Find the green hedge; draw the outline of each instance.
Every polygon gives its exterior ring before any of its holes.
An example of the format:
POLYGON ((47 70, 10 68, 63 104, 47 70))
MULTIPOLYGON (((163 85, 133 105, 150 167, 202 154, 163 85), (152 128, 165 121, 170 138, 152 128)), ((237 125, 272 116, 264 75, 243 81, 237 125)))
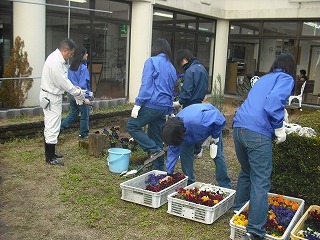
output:
POLYGON ((303 127, 308 127, 313 128, 317 133, 319 137, 320 133, 320 110, 318 110, 313 112, 306 114, 308 115, 302 115, 293 120, 293 124, 294 123, 301 125, 303 127))
POLYGON ((289 196, 301 198, 305 200, 307 204, 311 204, 320 205, 320 139, 319 135, 320 129, 319 125, 320 111, 317 111, 311 114, 300 117, 293 122, 299 124, 303 127, 311 127, 318 133, 317 137, 308 138, 300 136, 296 133, 287 135, 287 139, 284 143, 273 146, 273 168, 271 182, 271 192, 278 193, 289 196))

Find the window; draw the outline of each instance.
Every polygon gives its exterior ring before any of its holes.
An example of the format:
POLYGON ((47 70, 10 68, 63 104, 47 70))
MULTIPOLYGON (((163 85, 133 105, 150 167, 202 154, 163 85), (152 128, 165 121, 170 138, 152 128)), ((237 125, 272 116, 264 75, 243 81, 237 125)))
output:
MULTIPOLYGON (((71 8, 66 7, 65 1, 59 1, 59 7, 55 1, 55 6, 51 5, 47 5, 46 30, 46 55, 49 55, 58 45, 61 40, 69 35, 76 43, 77 45, 86 47, 88 54, 88 67, 91 74, 91 87, 96 97, 103 98, 110 98, 125 97, 125 87, 127 80, 127 63, 128 39, 130 28, 129 16, 130 8, 129 4, 112 1, 92 0, 85 3, 80 3, 70 2, 71 8), (70 10, 70 26, 68 26, 68 20, 70 10), (88 10, 89 4, 91 8, 88 10)), ((54 1, 48 0, 48 3, 54 1)))
POLYGON ((303 22, 302 31, 302 35, 307 36, 320 36, 320 22, 303 22))
POLYGON ((259 33, 259 22, 231 22, 230 25, 230 35, 234 35, 238 34, 245 35, 258 35, 259 33))
POLYGON ((271 35, 290 36, 295 36, 297 35, 297 31, 298 23, 296 22, 264 22, 263 27, 263 34, 266 35, 271 35))

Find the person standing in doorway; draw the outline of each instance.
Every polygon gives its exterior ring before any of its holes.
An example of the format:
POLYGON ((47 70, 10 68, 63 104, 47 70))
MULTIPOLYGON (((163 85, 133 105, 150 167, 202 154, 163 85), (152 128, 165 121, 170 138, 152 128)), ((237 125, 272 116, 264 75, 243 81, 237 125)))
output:
POLYGON ((233 135, 236 153, 239 162, 241 166, 241 170, 238 178, 237 185, 235 202, 233 208, 237 212, 250 199, 250 206, 248 214, 248 223, 246 227, 246 234, 239 240, 252 240, 263 239, 266 234, 265 224, 267 220, 268 212, 268 194, 271 185, 272 161, 272 138, 275 138, 277 144, 286 141, 286 136, 284 122, 285 106, 294 85, 296 63, 294 58, 291 54, 285 53, 279 55, 272 64, 269 73, 260 78, 253 86, 243 104, 237 110, 234 118, 233 131, 233 135))
POLYGON ((79 139, 88 138, 89 131, 89 127, 90 101, 89 99, 91 94, 90 81, 90 77, 89 72, 87 68, 87 56, 88 58, 87 50, 83 47, 79 47, 81 48, 76 48, 73 60, 68 71, 68 77, 74 86, 79 86, 82 90, 86 90, 84 104, 79 105, 76 98, 72 94, 68 93, 68 98, 70 105, 71 110, 69 114, 62 122, 60 131, 69 128, 77 117, 79 116, 79 112, 81 113, 80 122, 80 126, 79 139))
POLYGON ((150 58, 145 61, 142 76, 142 83, 140 87, 139 93, 135 100, 135 104, 132 110, 131 115, 127 122, 126 127, 129 133, 144 151, 149 152, 149 158, 145 161, 145 165, 152 162, 153 169, 160 170, 164 170, 164 159, 163 142, 161 138, 161 131, 166 119, 166 115, 171 115, 173 112, 174 88, 176 81, 176 71, 171 61, 171 48, 168 42, 164 39, 158 38, 153 44, 150 58), (147 134, 142 128, 147 125, 147 134))
POLYGON ((62 107, 62 95, 67 92, 73 95, 79 102, 83 102, 85 98, 85 91, 82 91, 79 86, 74 86, 68 78, 68 74, 67 61, 73 56, 76 46, 72 39, 67 38, 61 41, 57 49, 48 56, 43 67, 40 89, 40 105, 42 106, 44 114, 44 126, 45 148, 45 155, 46 163, 53 165, 59 165, 64 166, 63 162, 58 160, 57 157, 63 157, 59 154, 56 154, 55 149, 57 143, 60 130, 62 107))

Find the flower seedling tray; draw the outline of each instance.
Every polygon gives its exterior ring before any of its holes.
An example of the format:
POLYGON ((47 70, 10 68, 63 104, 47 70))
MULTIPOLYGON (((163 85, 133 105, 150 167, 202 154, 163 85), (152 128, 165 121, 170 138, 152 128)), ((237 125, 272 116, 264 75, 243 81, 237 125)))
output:
POLYGON ((122 189, 122 194, 121 199, 127 201, 143 205, 154 208, 158 208, 167 202, 167 196, 172 193, 178 188, 182 188, 187 186, 188 177, 186 175, 185 178, 169 187, 162 190, 158 192, 153 192, 146 189, 146 185, 145 181, 147 180, 149 174, 156 174, 154 175, 167 174, 163 171, 153 170, 149 172, 129 180, 120 184, 120 186, 122 189))
POLYGON ((196 182, 184 188, 187 189, 200 188, 204 186, 210 186, 211 191, 217 191, 219 190, 223 192, 227 195, 224 199, 215 205, 211 207, 199 204, 198 204, 174 197, 177 193, 173 193, 168 196, 168 213, 177 216, 188 219, 207 224, 211 224, 230 209, 234 203, 235 195, 236 191, 231 189, 224 188, 212 185, 199 182, 196 182))
MULTIPOLYGON (((270 240, 290 240, 290 233, 293 228, 303 214, 304 209, 304 205, 305 203, 303 199, 285 196, 283 196, 283 199, 292 201, 296 202, 300 205, 293 218, 281 238, 278 237, 274 237, 270 235, 266 234, 265 239, 270 240)), ((246 232, 246 228, 247 227, 234 224, 234 219, 233 217, 230 221, 231 232, 230 237, 233 240, 239 240, 246 232)), ((237 215, 238 215, 246 209, 247 209, 249 205, 249 201, 238 211, 237 215)), ((278 196, 278 194, 270 193, 268 193, 268 197, 274 196, 278 196)))
POLYGON ((303 215, 297 223, 292 230, 290 234, 291 240, 302 240, 306 239, 298 236, 297 237, 298 232, 304 228, 304 224, 306 219, 308 218, 308 214, 309 212, 317 210, 319 213, 320 211, 320 206, 315 205, 311 205, 303 215))

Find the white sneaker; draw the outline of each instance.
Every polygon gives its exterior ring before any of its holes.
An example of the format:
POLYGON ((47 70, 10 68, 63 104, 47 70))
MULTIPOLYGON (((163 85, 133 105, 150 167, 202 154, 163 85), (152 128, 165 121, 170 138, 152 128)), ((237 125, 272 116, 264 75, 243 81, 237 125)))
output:
POLYGON ((196 158, 199 159, 203 158, 203 149, 201 149, 200 153, 195 155, 196 158))

